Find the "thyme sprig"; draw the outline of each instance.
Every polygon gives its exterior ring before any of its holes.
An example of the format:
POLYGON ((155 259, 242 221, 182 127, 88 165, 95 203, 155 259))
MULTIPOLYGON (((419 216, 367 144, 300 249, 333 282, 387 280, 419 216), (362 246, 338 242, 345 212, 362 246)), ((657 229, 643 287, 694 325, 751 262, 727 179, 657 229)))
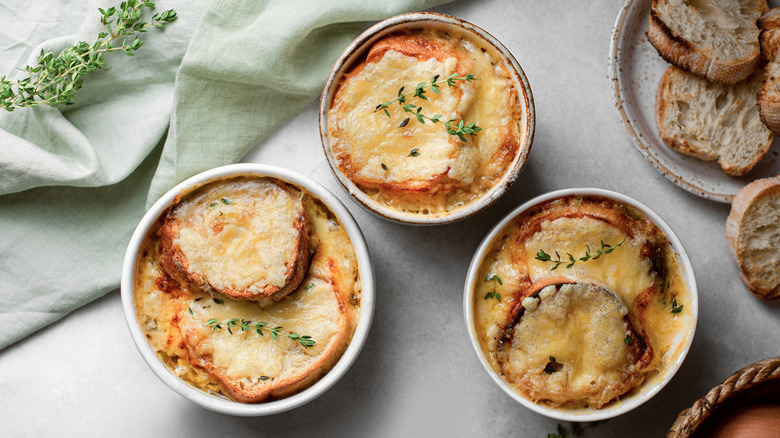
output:
POLYGON ((554 260, 551 255, 540 249, 536 255, 535 259, 545 262, 550 262, 555 265, 550 270, 555 270, 562 264, 567 263, 565 268, 571 268, 578 262, 586 262, 591 259, 595 260, 600 258, 602 255, 611 253, 625 242, 625 238, 615 245, 606 244, 601 240, 601 247, 593 254, 591 254, 589 246, 586 245, 586 251, 585 255, 579 258, 575 258, 571 253, 566 253, 568 256, 568 261, 562 260, 558 252, 555 251, 556 258, 554 260))
MULTIPOLYGON (((495 289, 495 285, 493 291, 486 294, 484 298, 486 300, 491 298, 495 298, 498 302, 501 302, 501 295, 495 289)), ((499 285, 503 285, 502 279, 497 275, 493 274, 495 275, 489 276, 488 276, 483 280, 486 282, 494 281, 494 280, 498 282, 499 285)))
POLYGON ((178 14, 172 9, 154 15, 149 23, 141 19, 145 8, 151 10, 156 7, 152 1, 136 0, 126 0, 120 4, 119 8, 112 7, 106 10, 100 8, 102 27, 96 40, 90 44, 83 41, 63 50, 56 56, 50 52, 41 51, 35 66, 25 66, 27 76, 20 80, 9 80, 4 76, 0 77, 0 106, 9 111, 19 108, 43 105, 70 105, 74 103, 74 95, 83 85, 83 76, 97 70, 109 70, 104 54, 117 51, 122 51, 131 57, 145 43, 135 34, 145 32, 151 27, 162 28, 168 23, 176 20, 178 14))
MULTIPOLYGON (((439 84, 445 84, 449 87, 456 87, 458 81, 469 82, 480 79, 471 74, 467 74, 461 77, 454 73, 439 81, 440 75, 436 75, 429 81, 419 83, 412 91, 404 93, 405 85, 398 90, 396 98, 379 104, 375 107, 374 112, 382 110, 390 118, 390 112, 386 109, 396 101, 400 105, 404 112, 411 114, 411 117, 407 117, 399 124, 399 128, 405 127, 413 116, 422 124, 427 120, 433 123, 444 123, 445 129, 448 134, 458 136, 462 142, 466 142, 466 135, 474 135, 483 129, 474 122, 467 124, 462 120, 451 119, 446 121, 441 120, 444 116, 440 114, 429 116, 423 113, 423 107, 411 103, 407 103, 409 97, 416 97, 425 100, 429 100, 425 94, 428 88, 439 95, 440 91, 439 84)), ((414 154, 407 155, 415 158, 420 153, 414 154)))
POLYGON ((676 299, 673 299, 672 304, 672 308, 670 311, 670 313, 672 313, 676 314, 681 312, 684 306, 685 305, 680 305, 678 306, 676 299))
POLYGON ((574 436, 581 436, 586 429, 596 427, 606 422, 608 420, 602 420, 597 422, 587 423, 570 423, 569 427, 564 427, 559 423, 557 426, 557 431, 554 433, 549 433, 546 438, 568 438, 574 436))
POLYGON ((225 327, 230 334, 233 335, 233 330, 240 329, 241 332, 248 331, 254 331, 261 336, 265 336, 263 330, 267 330, 273 340, 277 340, 280 335, 286 336, 295 341, 305 348, 309 348, 314 346, 316 342, 307 335, 302 335, 295 333, 281 334, 282 326, 273 327, 269 327, 267 322, 259 322, 254 324, 249 320, 233 318, 225 322, 220 322, 216 317, 208 320, 205 326, 210 327, 214 330, 219 330, 225 327))

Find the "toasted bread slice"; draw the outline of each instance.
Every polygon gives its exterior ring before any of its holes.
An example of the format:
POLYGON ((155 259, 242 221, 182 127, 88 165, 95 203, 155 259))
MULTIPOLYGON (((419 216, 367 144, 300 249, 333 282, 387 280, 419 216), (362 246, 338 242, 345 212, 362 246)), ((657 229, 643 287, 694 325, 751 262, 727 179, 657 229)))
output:
POLYGON ((726 238, 731 256, 739 266, 741 279, 752 293, 763 300, 780 299, 780 176, 753 181, 743 188, 733 200, 731 211, 726 222, 726 238))
POLYGON ((301 201, 301 193, 287 186, 263 179, 238 178, 228 182, 222 182, 217 186, 207 185, 188 195, 170 210, 159 232, 161 244, 160 264, 169 275, 187 287, 208 292, 216 291, 234 299, 260 300, 269 297, 278 301, 296 288, 302 280, 310 262, 310 221, 301 201))
POLYGON ((747 81, 729 86, 716 84, 672 66, 662 76, 657 94, 656 117, 661 137, 668 146, 678 151, 705 161, 716 160, 728 175, 736 176, 743 175, 759 162, 768 151, 773 137, 772 132, 761 123, 755 101, 757 92, 761 85, 760 74, 755 74, 747 81))
MULTIPOLYGON (((408 88, 435 77, 445 78, 454 73, 461 77, 467 73, 468 61, 457 57, 459 53, 452 40, 435 39, 427 40, 414 35, 399 34, 384 39, 370 49, 365 62, 349 74, 335 97, 330 129, 333 139, 333 149, 344 173, 357 184, 367 188, 403 192, 450 192, 462 184, 449 173, 457 166, 460 155, 476 152, 460 147, 460 139, 447 133, 441 124, 421 123, 412 115, 405 112, 397 104, 388 108, 389 117, 384 111, 376 111, 376 105, 397 95, 401 86, 408 88), (378 129, 387 134, 379 138, 374 138, 378 129), (365 126, 368 120, 372 126, 365 126)), ((428 92, 426 100, 415 99, 415 103, 424 104, 426 115, 442 114, 442 121, 460 118, 458 108, 467 108, 474 94, 472 83, 459 83, 457 87, 442 86, 439 93, 428 92)))
POLYGON ((760 54, 756 21, 768 8, 766 0, 714 0, 705 2, 692 0, 653 0, 649 21, 648 40, 665 60, 682 69, 712 81, 724 84, 732 84, 742 81, 753 73, 760 59, 760 54))
POLYGON ((252 301, 227 299, 218 305, 208 300, 191 299, 179 309, 179 329, 191 364, 207 372, 232 399, 243 402, 252 403, 291 395, 309 386, 330 369, 341 356, 349 341, 350 327, 343 295, 337 286, 339 273, 334 260, 328 263, 330 271, 326 278, 311 277, 293 293, 281 301, 265 307, 252 301), (293 333, 310 337, 316 344, 307 348, 288 336, 293 333), (227 322, 234 318, 248 323, 249 329, 242 330, 239 322, 228 330, 227 322), (266 322, 259 335, 255 324, 266 322), (281 327, 275 339, 271 334, 271 329, 281 327), (220 326, 217 330, 209 321, 218 321, 220 326))
POLYGON ((757 23, 760 29, 759 38, 762 56, 766 62, 763 71, 763 82, 757 97, 757 101, 760 118, 765 125, 776 134, 780 133, 780 60, 777 56, 778 48, 780 48, 780 8, 773 8, 761 16, 757 23))
POLYGON ((642 383, 652 357, 650 342, 642 337, 642 333, 635 330, 628 316, 628 310, 622 300, 613 292, 591 283, 549 284, 524 299, 504 331, 496 357, 503 375, 515 384, 534 402, 546 401, 563 406, 576 402, 584 402, 597 409, 642 383))

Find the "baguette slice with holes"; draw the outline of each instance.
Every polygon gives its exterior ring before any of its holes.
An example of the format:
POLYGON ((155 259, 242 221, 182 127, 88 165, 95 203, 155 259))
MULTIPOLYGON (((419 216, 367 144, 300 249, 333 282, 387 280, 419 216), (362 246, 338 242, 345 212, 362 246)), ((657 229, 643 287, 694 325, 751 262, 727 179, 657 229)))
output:
POLYGON ((760 58, 756 19, 769 8, 764 0, 653 0, 649 21, 648 40, 665 60, 682 69, 712 81, 724 84, 733 84, 744 80, 755 70, 760 58))
POLYGON ((780 48, 780 8, 774 8, 761 16, 757 23, 761 31, 759 37, 762 55, 766 63, 764 67, 764 77, 762 86, 757 98, 759 112, 762 122, 776 134, 780 132, 780 60, 777 56, 778 48, 780 48))
POLYGON ((237 178, 233 180, 205 186, 189 194, 169 212, 159 232, 161 243, 160 264, 169 275, 187 287, 208 292, 218 292, 232 298, 258 301, 268 297, 278 301, 294 290, 301 282, 310 263, 310 221, 302 203, 301 193, 285 185, 270 180, 237 178))
POLYGON ((756 104, 756 95, 761 85, 760 75, 756 74, 744 82, 729 86, 716 84, 672 66, 662 76, 657 96, 656 117, 662 139, 668 146, 685 154, 707 161, 717 160, 724 171, 731 176, 742 175, 752 168, 768 151, 774 135, 761 123, 756 104))
POLYGON ((726 229, 726 238, 730 253, 739 266, 741 279, 753 294, 762 299, 780 299, 780 176, 753 181, 743 188, 733 200, 731 212, 727 220, 726 229))

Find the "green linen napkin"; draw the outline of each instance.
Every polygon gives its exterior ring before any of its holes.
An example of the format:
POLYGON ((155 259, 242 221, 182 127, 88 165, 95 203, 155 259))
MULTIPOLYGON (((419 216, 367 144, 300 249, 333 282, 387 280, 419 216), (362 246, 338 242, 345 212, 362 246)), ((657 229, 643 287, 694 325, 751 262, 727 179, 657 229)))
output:
MULTIPOLYGON (((118 287, 124 251, 133 229, 149 205, 173 185, 202 170, 237 161, 283 121, 317 97, 334 61, 351 40, 370 22, 408 11, 424 9, 447 0, 398 0, 390 2, 367 2, 363 0, 306 0, 294 1, 226 0, 210 1, 158 0, 156 10, 177 9, 179 19, 162 30, 151 30, 142 36, 146 43, 133 58, 114 53, 109 59, 112 70, 88 75, 74 105, 58 109, 43 107, 0 113, 0 292, 0 349, 59 319, 72 310, 118 287)), ((97 0, 31 0, 0 0, 0 75, 34 62, 41 48, 56 52, 80 40, 92 41, 100 28, 98 8, 112 6, 97 0)))

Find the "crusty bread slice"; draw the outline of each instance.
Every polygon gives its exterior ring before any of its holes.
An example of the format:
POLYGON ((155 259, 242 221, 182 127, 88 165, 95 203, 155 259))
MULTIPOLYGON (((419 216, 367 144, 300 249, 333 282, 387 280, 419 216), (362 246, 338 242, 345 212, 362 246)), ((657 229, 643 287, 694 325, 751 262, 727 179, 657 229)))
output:
POLYGON ((338 286, 340 273, 335 260, 330 259, 328 269, 317 274, 325 278, 309 277, 307 283, 281 301, 263 308, 255 302, 246 300, 224 300, 219 306, 207 300, 191 300, 182 304, 178 314, 183 346, 187 351, 191 365, 206 371, 218 383, 223 392, 239 402, 252 403, 288 396, 305 389, 331 369, 342 355, 350 340, 351 333, 350 322, 347 316, 347 304, 338 286), (237 324, 227 331, 228 326, 222 325, 218 330, 207 324, 209 320, 225 322, 235 318, 252 323, 266 322, 262 337, 252 325, 245 331, 237 324), (291 332, 311 337, 315 344, 307 348, 288 336, 291 332), (278 335, 274 338, 269 330, 280 326, 278 335))
POLYGON ((775 8, 763 14, 757 23, 760 29, 759 39, 762 55, 765 61, 763 81, 761 89, 758 94, 757 100, 760 118, 764 124, 776 134, 780 133, 780 61, 777 57, 778 48, 780 48, 780 8, 775 8))
POLYGON ((558 406, 568 406, 586 402, 588 406, 599 408, 641 384, 650 363, 647 349, 652 349, 642 332, 635 330, 628 315, 628 310, 620 297, 612 291, 591 283, 574 283, 567 280, 562 284, 550 284, 523 300, 523 307, 515 306, 517 313, 510 318, 515 321, 504 332, 496 356, 502 376, 505 376, 534 402, 545 401, 558 406), (634 341, 626 342, 627 336, 634 341))
POLYGON ((664 59, 680 68, 712 81, 724 84, 734 84, 746 78, 755 70, 760 58, 756 20, 769 8, 765 0, 653 0, 649 21, 648 40, 664 59))
POLYGON ((752 168, 768 151, 774 135, 760 121, 755 100, 762 81, 759 74, 753 75, 749 80, 733 85, 722 85, 716 84, 672 66, 662 76, 657 94, 656 117, 661 137, 668 146, 685 154, 707 161, 716 160, 727 174, 734 176, 742 175, 752 168))
POLYGON ((268 297, 278 300, 294 290, 301 282, 310 263, 310 221, 302 203, 301 193, 270 180, 240 178, 216 185, 207 185, 188 195, 170 211, 159 231, 161 245, 160 264, 169 275, 185 286, 209 292, 216 291, 235 299, 261 300, 268 297))
POLYGON ((756 180, 744 187, 733 200, 732 208, 726 223, 726 238, 730 253, 739 266, 741 279, 753 294, 762 299, 780 299, 780 176, 756 180))

